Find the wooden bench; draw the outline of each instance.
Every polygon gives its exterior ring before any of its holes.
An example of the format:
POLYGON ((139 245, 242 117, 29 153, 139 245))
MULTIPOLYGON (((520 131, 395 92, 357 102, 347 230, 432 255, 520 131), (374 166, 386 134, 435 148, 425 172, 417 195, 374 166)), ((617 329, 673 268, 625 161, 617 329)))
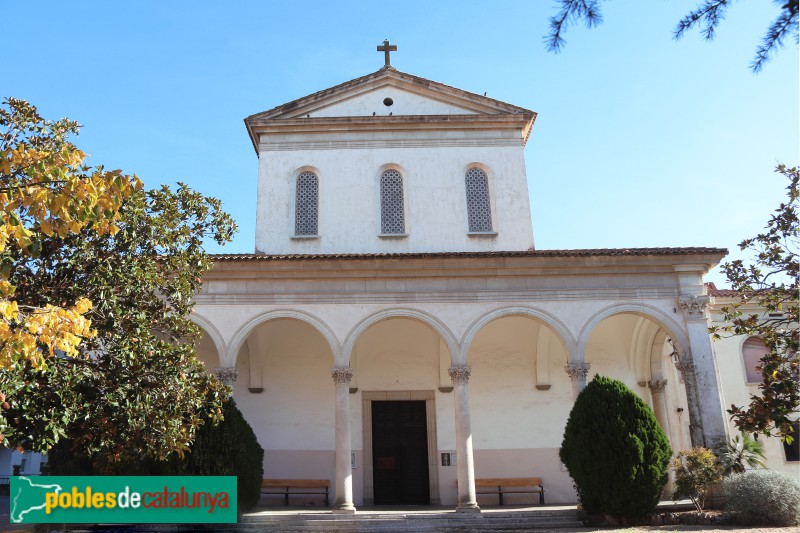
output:
POLYGON ((530 477, 528 478, 499 478, 475 479, 476 494, 497 494, 499 497, 499 504, 503 506, 503 494, 539 494, 539 504, 545 505, 544 490, 542 479, 537 477, 530 477))
POLYGON ((324 496, 325 506, 329 506, 329 488, 330 482, 326 479, 263 479, 262 484, 262 494, 267 495, 283 495, 286 507, 289 505, 289 495, 319 495, 324 496))

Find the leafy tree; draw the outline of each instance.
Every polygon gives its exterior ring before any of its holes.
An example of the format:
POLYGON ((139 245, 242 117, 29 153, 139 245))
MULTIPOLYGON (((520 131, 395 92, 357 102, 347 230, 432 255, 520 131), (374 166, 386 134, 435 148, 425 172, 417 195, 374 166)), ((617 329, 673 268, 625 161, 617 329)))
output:
POLYGON ((703 510, 706 496, 711 487, 715 485, 722 479, 721 468, 714 453, 709 448, 697 447, 690 450, 682 450, 673 461, 673 465, 675 472, 675 490, 673 496, 674 500, 690 498, 698 512, 703 510))
MULTIPOLYGON (((84 312, 83 319, 91 320, 92 336, 86 335, 73 351, 58 349, 45 361, 25 357, 0 372, 0 390, 4 392, 5 407, 0 414, 0 432, 6 436, 5 444, 43 452, 63 437, 69 439, 77 453, 95 460, 98 471, 113 472, 117 463, 146 456, 164 458, 174 451, 186 451, 204 417, 215 421, 227 391, 196 359, 194 345, 200 330, 189 320, 193 296, 201 287, 203 273, 211 266, 202 244, 207 237, 224 244, 236 227, 216 199, 206 198, 181 184, 174 192, 165 186, 147 192, 133 186, 114 215, 114 230, 98 231, 90 224, 60 232, 37 231, 32 238, 37 251, 34 255, 19 246, 7 247, 3 263, 9 282, 17 288, 14 296, 19 305, 39 310, 86 298, 94 304, 84 312)), ((49 143, 65 143, 67 133, 49 143)))
POLYGON ((751 395, 749 407, 730 406, 729 412, 736 426, 743 432, 776 435, 791 443, 794 438, 792 424, 800 407, 800 331, 797 326, 798 318, 798 289, 800 234, 798 228, 798 202, 800 170, 779 165, 775 170, 789 179, 787 203, 781 203, 768 222, 765 232, 739 243, 740 250, 754 252, 753 263, 747 264, 743 259, 722 264, 722 269, 731 285, 739 294, 738 302, 721 308, 726 325, 709 329, 716 339, 723 333, 756 336, 762 339, 769 351, 760 361, 762 380, 759 386, 759 394, 751 395), (754 303, 761 312, 745 314, 743 307, 754 303))
POLYGON ((560 452, 560 456, 575 484, 580 500, 587 511, 634 519, 648 515, 656 506, 667 479, 667 468, 672 451, 667 438, 649 406, 621 382, 607 377, 596 376, 578 396, 568 419, 560 452))
POLYGON ((765 459, 764 445, 760 442, 752 438, 745 432, 735 436, 729 441, 720 443, 714 448, 714 452, 717 457, 717 461, 720 466, 722 475, 726 477, 734 473, 741 473, 745 471, 746 467, 755 468, 766 468, 765 459))
MULTIPOLYGON (((558 13, 550 19, 550 31, 545 38, 546 49, 558 53, 566 43, 563 36, 570 23, 583 20, 589 28, 602 23, 601 4, 603 0, 560 0, 560 8, 558 13)), ((775 0, 774 3, 780 7, 779 15, 770 26, 757 49, 756 54, 750 66, 753 72, 759 72, 777 49, 783 46, 785 40, 793 35, 796 43, 798 34, 798 0, 775 0)), ((673 33, 675 40, 680 39, 686 31, 698 27, 705 40, 713 40, 719 23, 724 19, 727 10, 734 0, 702 0, 702 2, 679 21, 673 33)))
POLYGON ((79 131, 77 123, 64 119, 55 122, 42 119, 35 107, 23 100, 7 98, 0 109, 0 369, 9 368, 21 360, 39 368, 58 351, 69 356, 78 356, 81 340, 95 335, 85 315, 93 303, 78 292, 69 300, 37 306, 22 300, 15 294, 16 288, 8 279, 18 257, 37 258, 41 252, 40 237, 57 235, 63 238, 87 229, 99 235, 112 234, 118 232, 119 210, 124 200, 143 186, 137 178, 124 175, 119 171, 107 171, 100 167, 90 167, 84 164, 85 154, 66 139, 79 131))

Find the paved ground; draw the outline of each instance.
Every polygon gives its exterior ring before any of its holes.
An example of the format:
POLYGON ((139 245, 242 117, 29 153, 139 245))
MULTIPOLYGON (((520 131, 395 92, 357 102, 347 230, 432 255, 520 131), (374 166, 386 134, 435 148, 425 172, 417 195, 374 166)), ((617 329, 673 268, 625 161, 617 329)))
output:
MULTIPOLYGON (((604 533, 673 532, 680 532, 733 533, 737 532, 748 533, 800 533, 800 527, 774 528, 755 527, 751 528, 711 526, 672 526, 658 526, 623 528, 573 528, 549 530, 545 529, 535 530, 543 533, 549 531, 556 533, 579 533, 600 532, 604 533)), ((70 531, 116 532, 133 533, 139 531, 169 531, 186 533, 193 530, 207 532, 216 530, 213 526, 195 528, 170 526, 162 528, 155 526, 134 526, 112 528, 92 528, 88 530, 83 527, 69 528, 70 531)), ((9 525, 9 496, 0 494, 0 532, 33 532, 34 528, 29 525, 9 525)), ((428 506, 417 508, 383 508, 360 511, 365 514, 371 513, 390 514, 420 514, 432 511, 428 506)), ((248 515, 257 517, 263 513, 275 516, 297 514, 299 509, 282 509, 272 507, 268 509, 258 509, 248 515)), ((259 525, 251 523, 225 528, 231 532, 238 530, 253 533, 260 531, 259 525)), ((512 509, 492 507, 483 509, 483 513, 501 513, 512 509)), ((301 510, 305 514, 317 513, 321 514, 329 512, 323 509, 311 509, 305 508, 301 510)), ((574 509, 574 506, 547 506, 548 510, 574 509)), ((502 533, 514 533, 514 530, 502 530, 502 533)), ((666 509, 672 508, 672 504, 665 504, 666 509)), ((540 507, 522 508, 523 509, 541 509, 540 507)), ((521 511, 519 507, 512 511, 521 511)), ((269 531, 276 531, 273 526, 269 531)), ((37 531, 46 531, 45 528, 37 531)))

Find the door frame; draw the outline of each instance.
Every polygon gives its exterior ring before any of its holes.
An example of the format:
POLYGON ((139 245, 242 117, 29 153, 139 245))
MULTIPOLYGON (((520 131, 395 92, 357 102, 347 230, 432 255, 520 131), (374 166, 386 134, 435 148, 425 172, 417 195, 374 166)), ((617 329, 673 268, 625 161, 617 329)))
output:
POLYGON ((435 390, 423 390, 421 391, 362 391, 362 397, 363 469, 364 505, 374 505, 373 455, 372 450, 372 401, 425 401, 426 407, 426 426, 428 450, 428 465, 429 495, 430 505, 440 505, 438 475, 436 425, 435 390))

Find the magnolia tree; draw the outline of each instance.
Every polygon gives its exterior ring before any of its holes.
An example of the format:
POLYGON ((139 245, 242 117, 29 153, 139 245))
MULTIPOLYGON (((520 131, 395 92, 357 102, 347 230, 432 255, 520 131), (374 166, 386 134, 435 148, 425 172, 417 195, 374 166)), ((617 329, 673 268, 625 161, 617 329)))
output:
POLYGON ((800 351, 800 331, 798 327, 798 285, 800 240, 798 231, 798 185, 800 170, 780 165, 775 170, 789 180, 787 200, 778 207, 768 222, 764 232, 739 244, 740 249, 754 254, 752 261, 737 260, 726 263, 721 267, 735 291, 739 292, 739 301, 732 305, 721 308, 728 325, 710 328, 715 338, 726 333, 731 334, 756 336, 762 339, 769 351, 760 361, 761 381, 758 394, 751 395, 749 405, 745 407, 732 405, 729 411, 735 424, 740 430, 751 433, 758 432, 768 435, 776 435, 791 443, 794 438, 792 425, 800 406, 800 351), (742 311, 744 304, 755 304, 763 312, 747 313, 742 311))
POLYGON ((3 395, 0 425, 5 444, 45 452, 63 437, 71 442, 75 452, 95 461, 97 470, 113 472, 115 464, 144 457, 160 459, 187 450, 202 421, 218 421, 227 389, 205 371, 196 358, 194 343, 201 331, 190 319, 193 295, 200 289, 204 272, 211 266, 202 244, 207 238, 223 243, 229 240, 236 226, 217 201, 183 186, 145 191, 136 177, 79 165, 84 155, 68 141, 78 127, 71 121, 47 122, 24 101, 8 99, 2 113, 5 198, 4 221, 8 230, 2 257, 2 282, 7 289, 0 330, 4 359, 0 369, 0 389, 3 395))

